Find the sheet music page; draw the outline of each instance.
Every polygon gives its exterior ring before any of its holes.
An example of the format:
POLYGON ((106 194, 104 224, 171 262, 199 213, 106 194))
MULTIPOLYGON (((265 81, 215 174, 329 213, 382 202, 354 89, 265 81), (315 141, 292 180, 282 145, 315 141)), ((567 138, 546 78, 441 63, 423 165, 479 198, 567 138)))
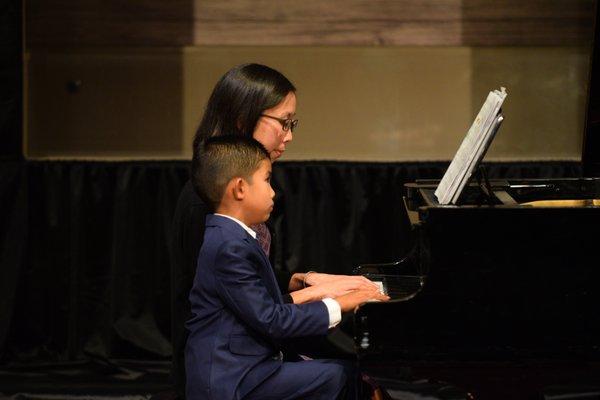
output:
POLYGON ((501 120, 498 121, 497 117, 503 102, 507 94, 504 87, 499 90, 491 91, 465 137, 443 178, 437 188, 435 194, 440 204, 456 203, 461 192, 469 178, 475 166, 476 162, 489 146, 491 139, 495 133, 501 120))
POLYGON ((474 157, 470 159, 466 167, 466 172, 463 176, 450 201, 452 204, 456 204, 460 195, 464 189, 478 163, 480 162, 491 143, 503 119, 503 115, 498 115, 493 121, 488 134, 483 135, 484 139, 478 144, 475 150, 474 157))

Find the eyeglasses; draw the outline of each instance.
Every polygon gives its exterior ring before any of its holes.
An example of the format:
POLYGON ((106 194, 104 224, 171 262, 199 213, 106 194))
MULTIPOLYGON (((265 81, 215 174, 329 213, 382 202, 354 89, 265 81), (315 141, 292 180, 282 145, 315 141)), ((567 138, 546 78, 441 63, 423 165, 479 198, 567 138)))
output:
POLYGON ((291 129, 292 133, 297 126, 298 124, 298 119, 289 119, 291 118, 284 119, 264 114, 261 114, 261 116, 273 119, 277 121, 282 125, 283 131, 287 131, 291 129))

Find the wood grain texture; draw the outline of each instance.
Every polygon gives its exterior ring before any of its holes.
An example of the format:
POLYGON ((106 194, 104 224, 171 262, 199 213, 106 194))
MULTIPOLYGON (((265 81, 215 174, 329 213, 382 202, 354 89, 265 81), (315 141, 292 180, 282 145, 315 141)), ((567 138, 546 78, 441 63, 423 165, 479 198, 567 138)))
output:
POLYGON ((463 31, 462 40, 465 45, 586 45, 590 43, 593 35, 594 15, 596 2, 592 0, 503 0, 498 1, 472 0, 464 0, 462 13, 463 23, 463 31))
POLYGON ((341 0, 324 1, 320 0, 178 0, 168 1, 146 0, 125 1, 109 0, 28 0, 26 7, 26 21, 27 43, 30 47, 75 45, 88 46, 176 46, 199 45, 400 45, 454 46, 471 45, 491 46, 506 45, 581 45, 589 43, 591 38, 595 0, 341 0))
POLYGON ((192 44, 193 32, 193 6, 190 0, 170 0, 166 1, 148 0, 28 0, 25 7, 26 33, 26 43, 28 47, 102 46, 180 46, 192 44))

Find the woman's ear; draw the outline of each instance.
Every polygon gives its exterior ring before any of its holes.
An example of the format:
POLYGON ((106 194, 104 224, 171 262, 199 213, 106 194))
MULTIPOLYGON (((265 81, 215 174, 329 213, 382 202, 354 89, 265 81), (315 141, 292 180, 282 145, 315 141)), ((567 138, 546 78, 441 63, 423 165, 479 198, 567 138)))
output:
POLYGON ((246 181, 242 178, 241 177, 237 177, 233 179, 231 183, 230 183, 233 196, 234 199, 239 201, 244 199, 247 191, 246 185, 247 185, 246 181))

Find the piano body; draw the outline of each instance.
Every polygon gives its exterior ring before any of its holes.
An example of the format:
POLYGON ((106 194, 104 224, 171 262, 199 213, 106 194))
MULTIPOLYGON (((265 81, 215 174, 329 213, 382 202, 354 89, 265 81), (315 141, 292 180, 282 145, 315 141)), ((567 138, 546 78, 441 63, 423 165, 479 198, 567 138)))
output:
POLYGON ((596 399, 600 397, 600 209, 600 185, 600 179, 491 181, 490 185, 497 196, 493 205, 477 204, 480 189, 476 184, 467 188, 466 204, 458 206, 440 206, 433 195, 437 183, 425 181, 407 185, 406 207, 411 219, 416 241, 414 253, 393 265, 363 265, 356 271, 382 283, 393 300, 388 304, 368 303, 356 312, 355 338, 363 370, 375 377, 410 382, 426 379, 428 383, 445 382, 465 392, 464 399, 469 392, 476 398, 540 398, 534 394, 574 385, 595 387, 596 399), (547 203, 529 204, 532 200, 557 201, 568 199, 576 204, 547 203))
MULTIPOLYGON (((361 368, 394 399, 600 399, 600 178, 536 180, 500 180, 468 184, 458 206, 440 206, 433 193, 438 181, 419 181, 406 185, 404 204, 412 225, 415 245, 411 255, 393 264, 359 266, 356 272, 382 282, 393 300, 388 303, 366 303, 355 312, 355 338, 361 368)), ((582 160, 585 176, 600 176, 600 38, 596 22, 582 160)))

